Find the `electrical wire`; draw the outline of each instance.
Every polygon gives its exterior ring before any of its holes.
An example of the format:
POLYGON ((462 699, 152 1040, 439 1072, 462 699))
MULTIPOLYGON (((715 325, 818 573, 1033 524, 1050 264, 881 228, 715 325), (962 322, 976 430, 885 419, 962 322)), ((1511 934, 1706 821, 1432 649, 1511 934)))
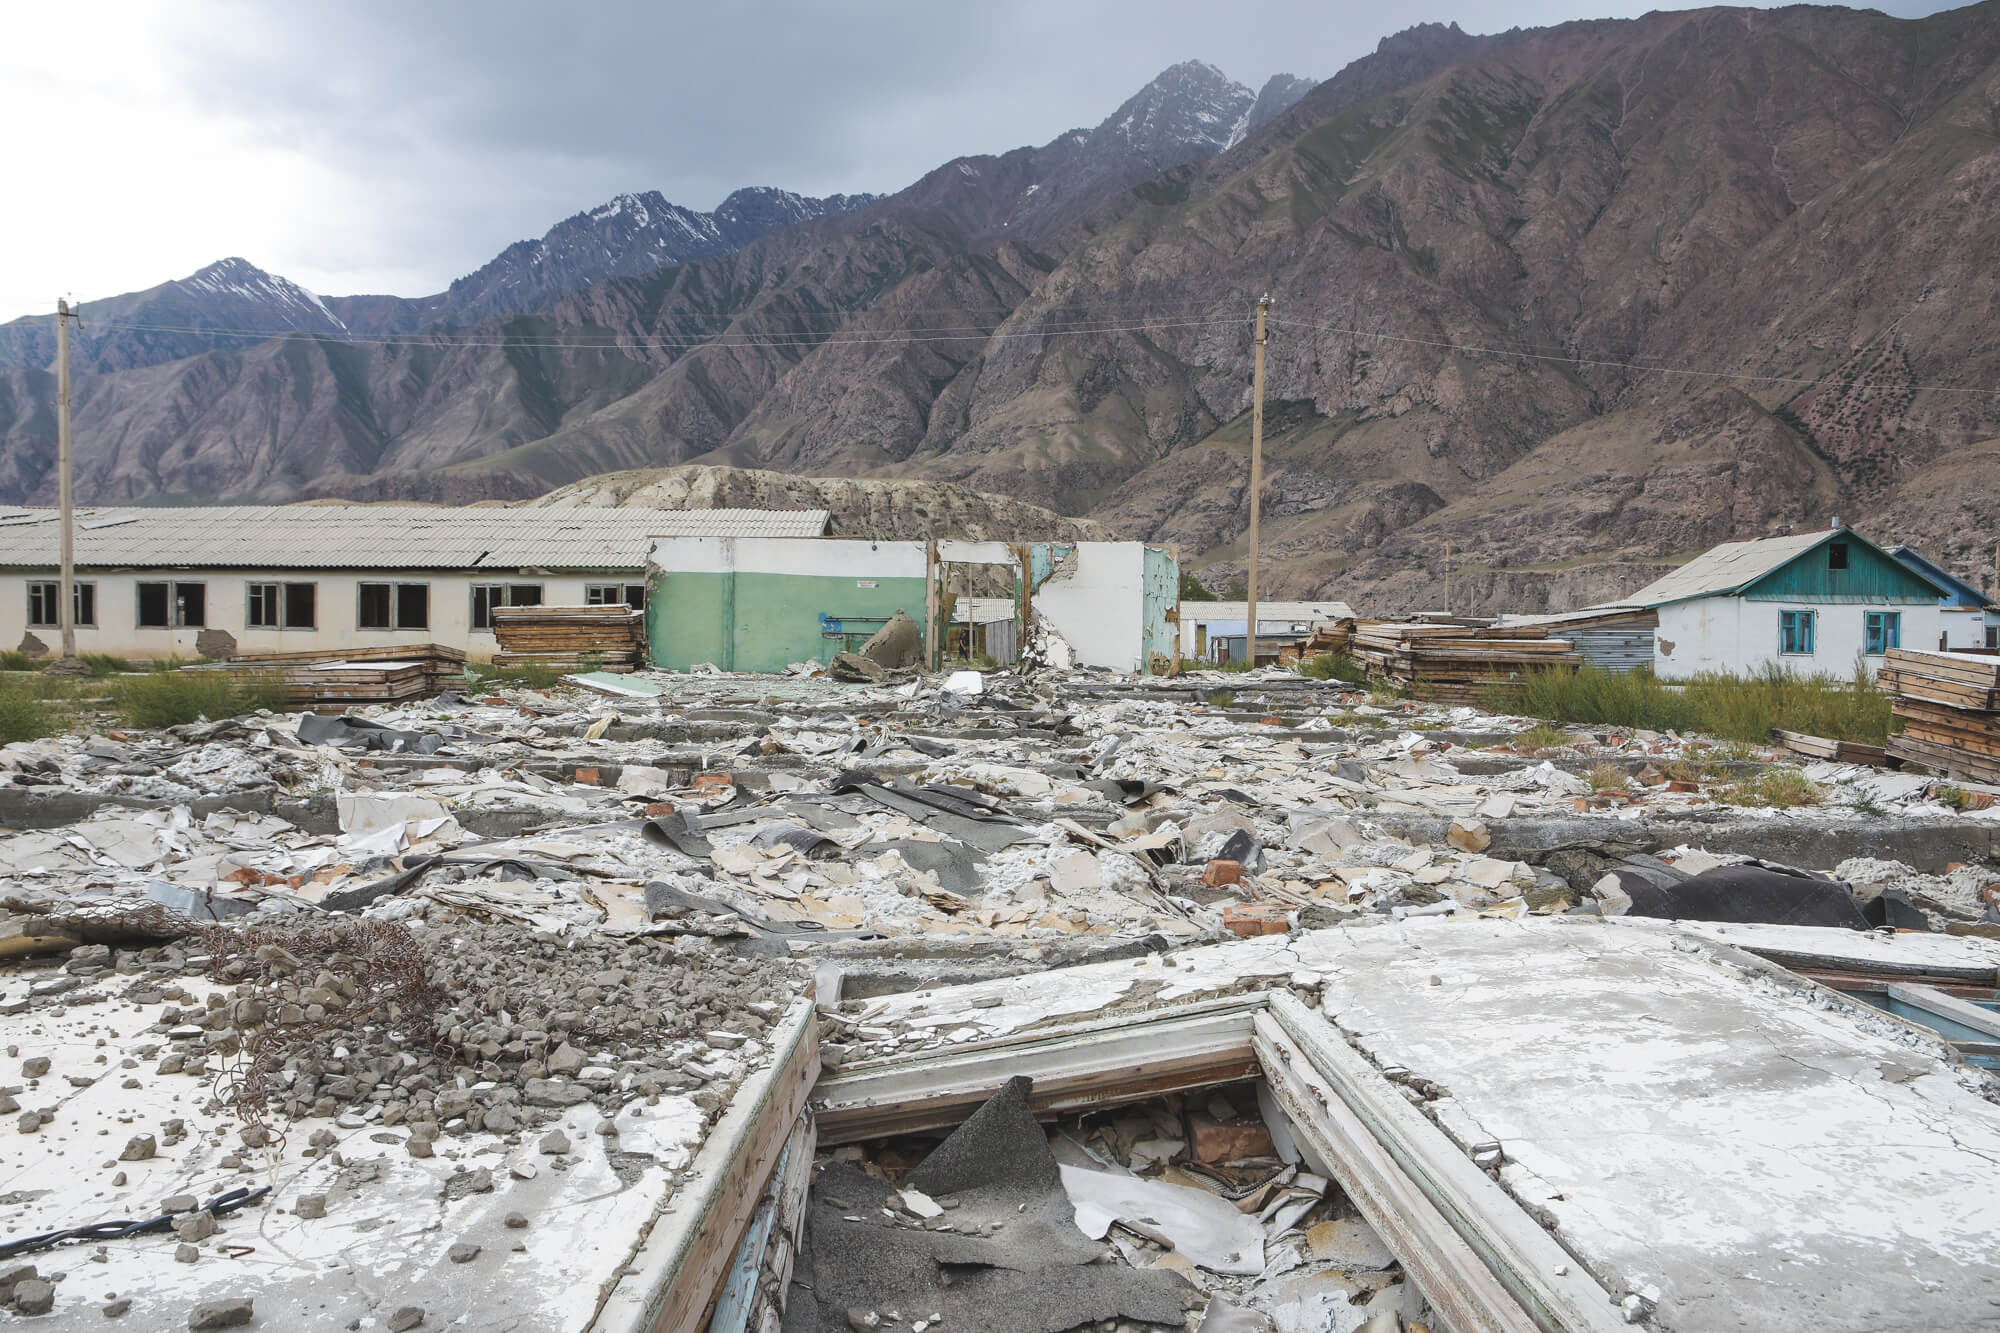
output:
MULTIPOLYGON (((1814 378, 1757 374, 1617 360, 1466 344, 1274 318, 1268 320, 1273 326, 1442 349, 1468 355, 1504 357, 1553 362, 1580 367, 1611 368, 1639 374, 1655 373, 1758 383, 1813 386, 1838 378, 1834 372, 1814 378)), ((1858 379, 1843 382, 1848 387, 1883 387, 1915 392, 1954 393, 2000 397, 2000 390, 1931 384, 1908 384, 1895 381, 1858 379)))

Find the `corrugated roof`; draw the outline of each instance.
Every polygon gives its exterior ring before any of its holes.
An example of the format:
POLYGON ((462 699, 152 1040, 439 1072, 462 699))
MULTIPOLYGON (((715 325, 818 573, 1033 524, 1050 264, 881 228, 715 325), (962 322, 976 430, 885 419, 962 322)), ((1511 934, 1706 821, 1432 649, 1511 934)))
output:
MULTIPOLYGON (((1316 601, 1273 601, 1260 599, 1258 606, 1259 625, 1274 621, 1324 622, 1355 617, 1355 612, 1346 602, 1334 600, 1316 601)), ((1181 609, 1182 622, 1247 621, 1248 605, 1245 600, 1231 601, 1183 601, 1181 609)))
MULTIPOLYGON (((651 539, 660 537, 811 537, 825 535, 830 514, 823 509, 789 511, 738 509, 680 510, 589 508, 451 508, 304 505, 78 510, 75 537, 75 562, 82 568, 179 568, 642 569, 651 539)), ((0 509, 0 568, 53 568, 58 560, 59 530, 57 510, 0 509)))
POLYGON ((1791 535, 1724 543, 1715 547, 1620 602, 1648 608, 1690 599, 1734 593, 1812 549, 1837 534, 1853 535, 1849 529, 1836 528, 1791 535))

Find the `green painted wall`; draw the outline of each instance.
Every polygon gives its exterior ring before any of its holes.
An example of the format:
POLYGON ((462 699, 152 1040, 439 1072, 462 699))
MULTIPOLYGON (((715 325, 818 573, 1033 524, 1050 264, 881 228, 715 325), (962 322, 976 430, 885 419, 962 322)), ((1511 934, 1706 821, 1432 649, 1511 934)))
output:
POLYGON ((829 661, 844 643, 824 636, 822 619, 884 619, 903 609, 921 624, 925 613, 922 577, 863 579, 738 571, 725 573, 655 573, 649 584, 645 627, 652 664, 663 669, 682 670, 707 662, 729 671, 782 672, 795 661, 829 661))
POLYGON ((1746 588, 1741 595, 1747 600, 1777 602, 1889 604, 1935 604, 1940 596, 1938 589, 1901 562, 1851 535, 1832 539, 1804 553, 1746 588), (1829 547, 1843 542, 1847 551, 1847 569, 1830 568, 1829 547))

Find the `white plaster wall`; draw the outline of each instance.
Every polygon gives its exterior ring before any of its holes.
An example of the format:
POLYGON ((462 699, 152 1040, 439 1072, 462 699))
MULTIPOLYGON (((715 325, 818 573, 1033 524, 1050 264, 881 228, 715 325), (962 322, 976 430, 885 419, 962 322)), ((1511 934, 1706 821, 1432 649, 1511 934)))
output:
POLYGON ((1077 544, 1075 571, 1069 578, 1053 577, 1033 594, 1033 607, 1069 642, 1080 665, 1105 667, 1125 673, 1143 670, 1144 610, 1144 544, 1135 542, 1086 542, 1077 544))
POLYGON ((695 537, 656 539, 649 554, 649 568, 666 573, 718 573, 731 571, 812 576, 852 576, 858 578, 924 578, 926 567, 925 543, 918 541, 877 541, 825 538, 727 538, 695 537))
MULTIPOLYGON (((1989 622, 1987 614, 1981 608, 1945 608, 1940 611, 1941 631, 1948 641, 1945 645, 1947 651, 1986 647, 1986 627, 1989 622)), ((1909 641, 1906 633, 1906 646, 1914 648, 1931 646, 1927 644, 1920 645, 1909 641)))
MULTIPOLYGON (((242 652, 290 652, 340 648, 415 646, 432 642, 460 649, 476 660, 487 660, 499 648, 491 632, 471 630, 471 587, 476 583, 541 584, 546 605, 583 605, 586 584, 643 582, 638 570, 556 575, 502 572, 342 571, 253 571, 79 572, 77 580, 96 584, 96 627, 77 627, 77 651, 139 659, 194 658, 200 628, 139 628, 136 586, 141 582, 198 582, 206 585, 206 628, 229 632, 242 652), (429 587, 429 627, 422 630, 358 630, 359 583, 426 583, 429 587), (317 585, 315 629, 247 629, 248 585, 257 582, 310 582, 317 585)), ((59 647, 59 629, 27 626, 27 583, 53 580, 53 574, 0 573, 0 648, 17 648, 30 631, 54 653, 59 647)))
MULTIPOLYGON (((1655 673, 1662 679, 1685 679, 1704 672, 1755 673, 1774 662, 1801 675, 1850 676, 1865 643, 1865 614, 1870 611, 1896 611, 1902 614, 1901 641, 1905 647, 1926 648, 1936 643, 1940 632, 1940 609, 1935 603, 1888 605, 1841 604, 1814 606, 1806 603, 1753 601, 1716 597, 1673 604, 1659 608, 1660 625, 1655 636, 1655 673), (1813 655, 1779 654, 1779 618, 1783 610, 1817 610, 1813 655)), ((1871 675, 1882 664, 1881 656, 1864 658, 1871 675)))

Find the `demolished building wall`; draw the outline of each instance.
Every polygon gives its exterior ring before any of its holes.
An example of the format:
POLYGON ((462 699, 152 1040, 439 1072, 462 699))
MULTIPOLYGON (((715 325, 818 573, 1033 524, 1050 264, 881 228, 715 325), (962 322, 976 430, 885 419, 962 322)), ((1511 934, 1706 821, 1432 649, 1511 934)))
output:
POLYGON ((782 672, 795 661, 827 662, 846 647, 842 634, 861 627, 864 639, 901 610, 921 623, 929 614, 925 596, 926 544, 829 539, 677 538, 655 542, 649 557, 647 639, 654 665, 682 671, 707 663, 727 671, 782 672))

